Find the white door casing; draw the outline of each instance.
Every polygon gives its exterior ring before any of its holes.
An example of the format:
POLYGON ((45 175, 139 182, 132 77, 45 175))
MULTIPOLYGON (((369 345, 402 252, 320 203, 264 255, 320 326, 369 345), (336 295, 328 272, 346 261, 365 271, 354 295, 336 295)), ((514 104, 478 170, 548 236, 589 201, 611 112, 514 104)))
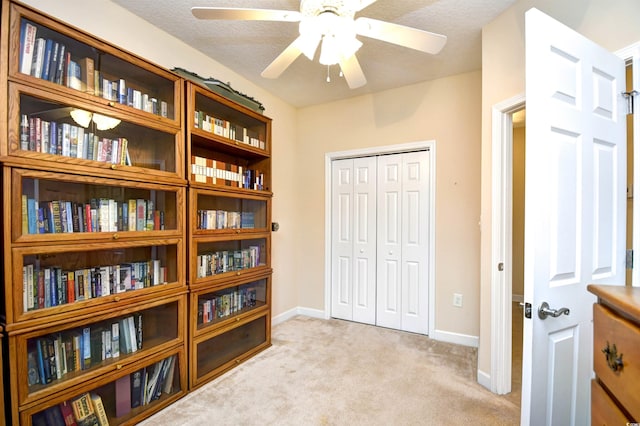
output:
POLYGON ((525 301, 532 306, 532 318, 524 321, 523 370, 521 424, 580 425, 589 424, 589 383, 592 373, 592 305, 594 298, 585 288, 590 283, 624 284, 626 146, 624 126, 624 62, 614 55, 534 8, 525 14, 527 129, 525 201, 525 301), (536 312, 544 301, 553 309, 568 308, 571 314, 542 320, 536 312))

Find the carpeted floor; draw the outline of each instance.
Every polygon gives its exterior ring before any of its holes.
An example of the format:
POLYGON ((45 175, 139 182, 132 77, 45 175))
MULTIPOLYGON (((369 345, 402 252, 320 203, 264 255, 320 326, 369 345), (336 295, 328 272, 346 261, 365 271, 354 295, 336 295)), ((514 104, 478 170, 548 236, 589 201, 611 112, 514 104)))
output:
POLYGON ((141 423, 148 426, 207 425, 370 425, 517 425, 519 421, 519 407, 507 398, 495 395, 476 383, 476 349, 434 341, 425 336, 338 320, 324 320, 298 316, 274 327, 272 331, 273 346, 141 423))

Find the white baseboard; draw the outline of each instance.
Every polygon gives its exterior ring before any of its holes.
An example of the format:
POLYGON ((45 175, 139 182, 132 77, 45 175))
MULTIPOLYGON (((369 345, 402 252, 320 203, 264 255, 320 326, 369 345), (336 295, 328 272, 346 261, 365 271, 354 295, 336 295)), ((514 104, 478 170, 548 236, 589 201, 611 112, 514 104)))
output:
POLYGON ((480 385, 488 389, 489 390, 491 390, 491 378, 489 374, 484 372, 479 369, 477 371, 477 380, 480 385))
POLYGON ((316 309, 301 307, 296 307, 277 315, 272 318, 272 325, 276 325, 286 321, 298 315, 302 315, 310 317, 322 319, 326 319, 325 315, 324 310, 320 310, 316 309))
POLYGON ((444 331, 439 330, 435 330, 433 335, 428 336, 436 340, 451 343, 467 346, 473 347, 477 348, 479 344, 479 340, 478 336, 474 336, 444 331))
MULTIPOLYGON (((439 330, 435 330, 433 335, 428 336, 432 339, 450 343, 458 344, 477 348, 479 343, 479 338, 476 336, 467 335, 439 330)), ((272 325, 276 325, 281 323, 298 315, 302 315, 314 318, 323 319, 329 319, 324 310, 302 307, 296 307, 272 317, 272 325)))

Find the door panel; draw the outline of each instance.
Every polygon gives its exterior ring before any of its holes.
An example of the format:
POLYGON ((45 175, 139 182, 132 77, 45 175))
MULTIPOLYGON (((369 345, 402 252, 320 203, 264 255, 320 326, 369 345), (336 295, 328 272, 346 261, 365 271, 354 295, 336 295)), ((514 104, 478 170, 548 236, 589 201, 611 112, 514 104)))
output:
POLYGON ((594 298, 585 288, 590 283, 624 284, 624 271, 626 150, 624 104, 621 92, 625 91, 624 64, 622 60, 533 8, 525 14, 527 125, 525 203, 525 302, 531 303, 534 312, 531 319, 524 319, 524 334, 521 424, 582 425, 590 423, 589 383, 592 373, 592 319, 591 308, 594 298), (570 314, 542 320, 535 312, 546 301, 552 309, 569 308, 570 314))
POLYGON ((430 151, 402 154, 402 269, 402 330, 424 334, 428 334, 428 322, 429 236, 428 228, 429 218, 429 203, 430 193, 429 177, 430 151))
POLYGON ((353 214, 352 210, 353 188, 353 160, 340 160, 332 162, 332 281, 331 301, 332 317, 348 320, 353 320, 353 304, 352 300, 353 284, 352 268, 353 260, 353 237, 352 232, 353 214))
POLYGON ((387 327, 401 329, 401 288, 402 272, 401 263, 402 259, 401 232, 402 185, 401 176, 402 163, 400 154, 378 157, 378 226, 377 269, 378 283, 377 314, 376 325, 387 327))
POLYGON ((354 289, 353 320, 369 324, 375 324, 376 312, 376 265, 376 216, 375 212, 376 206, 376 163, 375 156, 353 159, 354 177, 354 197, 355 201, 354 220, 354 234, 353 257, 355 262, 354 281, 354 289))
POLYGON ((333 161, 332 167, 332 280, 331 311, 333 317, 426 334, 428 330, 429 243, 430 153, 419 152, 333 161))

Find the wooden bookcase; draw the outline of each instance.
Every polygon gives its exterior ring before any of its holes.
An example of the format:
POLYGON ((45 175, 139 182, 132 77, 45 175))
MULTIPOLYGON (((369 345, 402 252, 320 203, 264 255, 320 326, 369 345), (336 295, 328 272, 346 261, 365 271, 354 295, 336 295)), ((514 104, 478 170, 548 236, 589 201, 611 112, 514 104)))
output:
MULTIPOLYGON (((187 318, 188 305, 186 216, 187 190, 184 149, 184 82, 179 76, 17 2, 2 0, 0 88, 8 100, 0 105, 0 127, 5 132, 0 140, 2 196, 4 299, 10 370, 11 417, 14 424, 51 424, 77 401, 88 402, 85 398, 99 396, 110 425, 136 423, 183 396, 188 391, 187 318)), ((263 232, 259 237, 268 244, 268 235, 263 232)))
POLYGON ((186 84, 186 151, 189 186, 188 223, 189 295, 189 348, 190 364, 189 379, 190 389, 197 388, 260 351, 270 346, 271 314, 271 119, 235 103, 189 80, 186 84))

